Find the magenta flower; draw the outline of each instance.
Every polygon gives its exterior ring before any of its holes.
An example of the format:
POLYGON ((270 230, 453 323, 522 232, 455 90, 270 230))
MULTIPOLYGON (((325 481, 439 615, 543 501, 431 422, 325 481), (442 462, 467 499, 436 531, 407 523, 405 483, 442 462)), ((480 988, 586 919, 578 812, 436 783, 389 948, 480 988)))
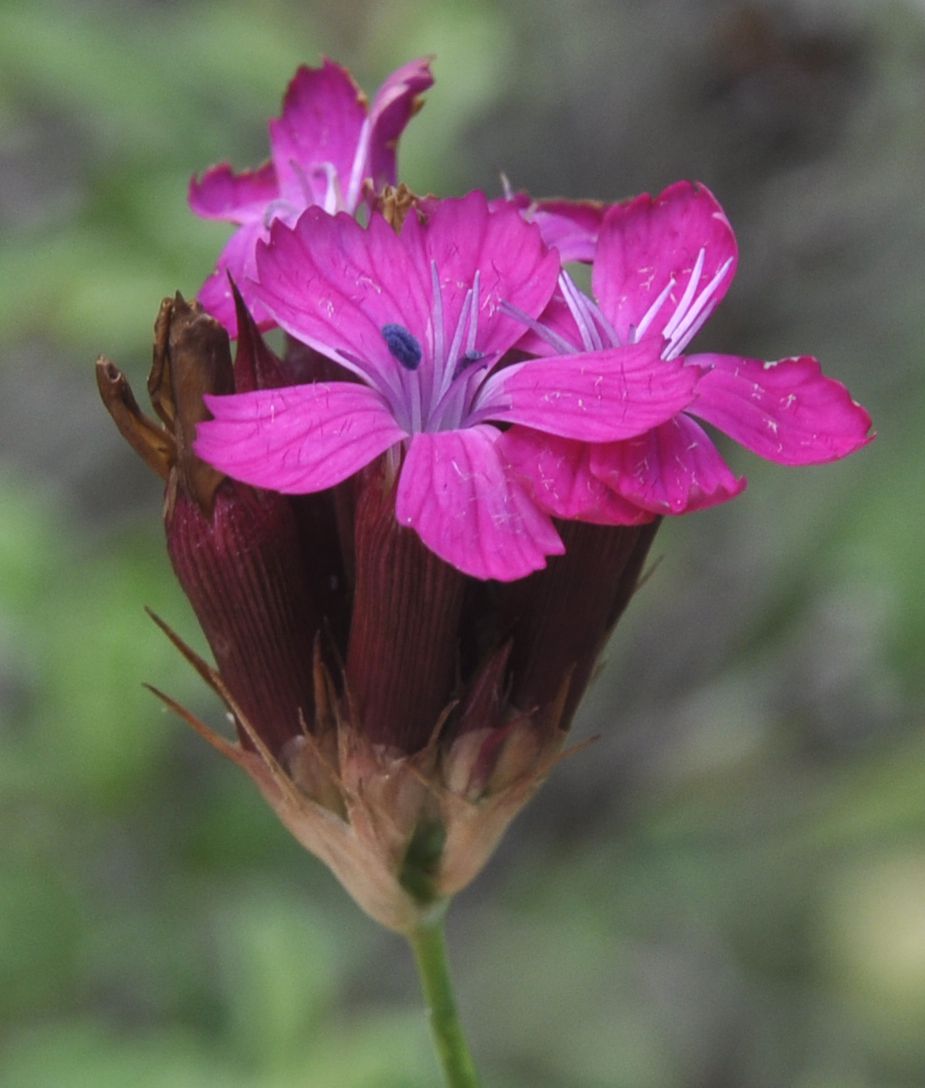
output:
POLYGON ((204 218, 225 220, 239 225, 218 259, 215 271, 205 282, 198 296, 203 305, 234 334, 235 310, 227 275, 235 280, 262 328, 271 324, 269 316, 249 287, 256 274, 255 252, 258 241, 268 239, 270 224, 278 218, 292 225, 307 207, 317 205, 329 212, 344 211, 353 214, 362 200, 367 179, 377 190, 396 181, 396 144, 406 125, 421 104, 420 94, 433 84, 429 57, 412 61, 392 73, 378 91, 371 108, 347 69, 327 59, 321 68, 300 67, 285 94, 282 116, 269 122, 271 160, 256 170, 236 174, 226 162, 208 169, 201 179, 191 178, 188 200, 193 211, 204 218))
POLYGON ((412 211, 399 234, 376 212, 365 229, 348 216, 310 207, 293 228, 274 222, 269 243, 258 246, 256 295, 283 330, 343 366, 356 380, 330 381, 206 399, 215 420, 199 426, 196 453, 230 477, 256 486, 295 494, 334 487, 389 450, 397 476, 396 513, 399 524, 414 529, 432 552, 474 577, 513 580, 544 566, 546 556, 564 551, 551 519, 514 478, 498 451, 499 424, 513 423, 562 438, 607 443, 641 434, 672 417, 690 402, 696 372, 661 357, 656 340, 577 354, 574 350, 532 361, 499 363, 524 332, 513 311, 532 320, 546 308, 557 281, 560 261, 512 206, 491 211, 482 193, 435 203, 425 223, 412 211))
MULTIPOLYGON (((816 359, 805 355, 773 363, 731 355, 699 354, 685 356, 683 364, 698 375, 695 397, 678 415, 631 439, 590 445, 516 426, 503 437, 503 454, 522 480, 528 480, 537 503, 554 515, 610 524, 637 524, 660 514, 680 514, 726 501, 742 491, 747 482, 733 474, 698 421, 708 422, 763 458, 790 465, 831 461, 852 453, 869 441, 870 418, 840 383, 823 375, 816 359)), ((521 346, 536 352, 598 351, 616 345, 657 344, 663 361, 677 360, 729 289, 736 268, 737 249, 732 229, 718 202, 704 186, 680 181, 655 198, 646 194, 609 209, 600 226, 591 278, 596 302, 584 295, 563 272, 558 291, 539 323, 520 315, 529 330, 521 346)), ((592 221, 584 241, 571 239, 573 253, 591 240, 592 221)), ((549 225, 539 224, 549 242, 549 225)))

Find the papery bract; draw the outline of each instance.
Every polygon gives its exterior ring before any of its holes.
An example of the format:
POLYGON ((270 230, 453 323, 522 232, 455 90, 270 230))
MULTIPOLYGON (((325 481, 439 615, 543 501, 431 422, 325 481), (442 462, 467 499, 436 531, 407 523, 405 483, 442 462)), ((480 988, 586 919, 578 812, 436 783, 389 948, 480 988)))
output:
POLYGON ((228 221, 238 226, 219 257, 215 271, 205 282, 199 294, 200 302, 234 334, 235 310, 228 278, 229 274, 238 285, 259 324, 265 328, 273 322, 249 286, 256 273, 255 252, 258 241, 267 239, 271 222, 278 218, 293 224, 304 209, 315 204, 329 211, 355 212, 362 200, 367 179, 377 189, 396 180, 396 144, 405 126, 421 104, 420 96, 433 82, 427 57, 410 62, 389 75, 368 109, 364 96, 347 69, 327 59, 320 68, 300 67, 285 94, 282 116, 269 122, 270 161, 254 171, 235 173, 227 163, 214 166, 190 182, 189 201, 192 210, 201 217, 228 221))
POLYGON ((415 530, 428 547, 461 571, 480 578, 515 579, 541 567, 563 548, 548 515, 528 496, 499 452, 499 422, 518 424, 566 438, 608 442, 635 436, 670 418, 689 403, 696 375, 681 364, 660 359, 659 343, 651 342, 582 354, 575 352, 497 366, 522 334, 522 322, 511 314, 539 315, 550 299, 559 273, 559 260, 512 206, 491 209, 482 193, 433 203, 426 222, 411 213, 399 234, 376 212, 365 229, 347 215, 329 216, 319 208, 309 208, 292 229, 276 221, 269 242, 258 247, 259 299, 288 334, 338 363, 361 381, 332 382, 207 399, 215 420, 201 425, 196 450, 202 458, 238 480, 286 492, 312 492, 333 486, 393 446, 405 450, 398 478, 396 504, 400 523, 415 530))

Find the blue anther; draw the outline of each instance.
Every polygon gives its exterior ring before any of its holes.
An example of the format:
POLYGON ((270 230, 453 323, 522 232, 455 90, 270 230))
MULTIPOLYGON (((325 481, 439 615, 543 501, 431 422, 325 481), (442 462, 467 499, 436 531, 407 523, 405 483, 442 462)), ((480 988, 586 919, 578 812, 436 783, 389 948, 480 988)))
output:
POLYGON ((416 370, 422 359, 422 349, 419 341, 402 325, 389 323, 383 326, 381 332, 388 348, 393 357, 407 370, 416 370))
POLYGON ((479 361, 485 358, 485 353, 476 349, 469 349, 458 360, 455 367, 453 375, 454 380, 460 376, 471 364, 479 361))

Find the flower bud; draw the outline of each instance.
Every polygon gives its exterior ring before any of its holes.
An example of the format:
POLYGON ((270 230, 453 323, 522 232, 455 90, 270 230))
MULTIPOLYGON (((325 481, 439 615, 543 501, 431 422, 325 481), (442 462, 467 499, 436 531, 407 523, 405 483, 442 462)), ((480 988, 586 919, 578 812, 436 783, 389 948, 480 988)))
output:
POLYGON ((436 557, 413 532, 400 526, 394 515, 393 484, 381 464, 362 475, 355 515, 356 584, 346 666, 347 688, 363 732, 369 739, 410 753, 424 746, 453 696, 457 669, 458 635, 465 576, 436 557))
MULTIPOLYGON (((152 403, 163 424, 159 427, 139 411, 124 376, 105 359, 98 366, 98 379, 105 402, 124 436, 167 481, 164 517, 168 549, 173 568, 199 620, 229 691, 270 750, 276 752, 301 732, 312 711, 312 647, 321 624, 304 561, 303 544, 291 502, 279 494, 256 490, 228 479, 199 459, 192 450, 196 424, 208 416, 203 394, 234 392, 236 384, 226 331, 196 303, 189 304, 179 295, 162 303, 155 325, 153 362, 147 385, 152 403)), ((236 367, 244 386, 272 378, 277 362, 253 328, 243 329, 236 367)), ((254 744, 238 722, 243 744, 254 744)))

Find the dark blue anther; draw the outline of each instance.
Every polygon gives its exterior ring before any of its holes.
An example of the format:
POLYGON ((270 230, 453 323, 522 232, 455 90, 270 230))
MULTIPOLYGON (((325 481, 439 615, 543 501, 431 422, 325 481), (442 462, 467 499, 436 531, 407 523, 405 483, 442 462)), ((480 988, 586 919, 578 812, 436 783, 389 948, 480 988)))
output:
POLYGON ((485 353, 474 349, 469 349, 457 361, 453 376, 455 381, 472 363, 477 362, 485 358, 485 353))
POLYGON ((387 324, 382 327, 381 331, 387 346, 392 355, 404 368, 412 371, 417 369, 421 361, 422 355, 422 349, 419 342, 404 326, 397 324, 387 324))

